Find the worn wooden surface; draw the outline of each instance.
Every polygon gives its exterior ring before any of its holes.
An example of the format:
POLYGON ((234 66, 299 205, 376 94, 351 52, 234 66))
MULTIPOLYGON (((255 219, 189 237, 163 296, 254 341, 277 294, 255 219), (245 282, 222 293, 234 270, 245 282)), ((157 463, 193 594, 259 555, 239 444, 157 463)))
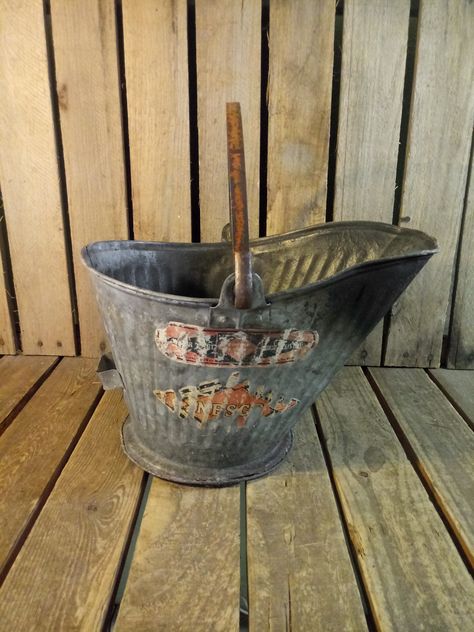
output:
POLYGON ((66 179, 81 340, 81 354, 87 357, 97 357, 106 349, 107 343, 105 332, 102 327, 88 271, 81 262, 80 251, 88 243, 101 240, 128 238, 122 131, 120 106, 114 1, 76 0, 65 2, 54 0, 50 4, 55 56, 57 96, 59 107, 66 179))
POLYGON ((326 221, 327 172, 333 63, 335 5, 334 0, 326 0, 316 3, 311 0, 296 0, 292 2, 278 0, 270 3, 268 116, 269 124, 268 137, 267 234, 280 233, 326 221))
POLYGON ((129 135, 134 234, 136 239, 167 241, 191 241, 191 235, 188 70, 187 19, 186 0, 164 2, 160 0, 124 0, 122 4, 129 135))
MULTIPOLYGON (((454 304, 449 341, 448 368, 474 369, 474 232, 474 162, 473 155, 471 155, 471 166, 466 197, 465 214, 459 244, 460 251, 457 272, 457 281, 453 298, 454 304)), ((474 152, 474 143, 471 151, 474 152)))
POLYGON ((474 114, 474 4, 468 0, 447 3, 443 0, 420 3, 415 71, 400 217, 400 223, 407 227, 420 229, 437 237, 441 250, 428 264, 393 308, 385 361, 386 365, 436 367, 440 365, 441 348, 449 299, 449 294, 463 207, 474 114))
MULTIPOLYGON (((371 0, 348 0, 344 6, 344 19, 340 97, 334 208, 334 220, 368 220, 392 223, 402 107, 410 5, 410 0, 385 0, 375 3, 371 0)), ((379 365, 381 360, 383 328, 382 320, 350 359, 352 364, 379 365)))
POLYGON ((43 10, 43 2, 39 0, 0 1, 1 24, 0 33, 0 89, 2 104, 0 110, 0 179, 20 321, 22 350, 26 353, 45 355, 75 355, 70 289, 69 285, 52 106, 51 101, 43 10))
POLYGON ((295 430, 295 444, 287 461, 271 476, 247 484, 247 538, 249 577, 250 630, 319 630, 323 631, 366 630, 367 626, 361 601, 339 519, 336 505, 311 412, 307 412, 295 430))
POLYGON ((383 396, 389 405, 404 436, 416 454, 418 467, 435 495, 471 562, 474 566, 474 477, 473 465, 474 459, 474 435, 472 431, 424 371, 416 369, 394 369, 389 372, 374 368, 371 372, 381 390, 383 396))
POLYGON ((196 5, 197 88, 198 104, 200 213, 201 241, 220 241, 222 228, 229 220, 226 127, 225 102, 241 102, 244 136, 250 234, 254 237, 258 236, 259 210, 260 92, 261 4, 252 0, 197 0, 196 5))
MULTIPOLYGON (((246 503, 240 504, 240 488, 214 489, 191 488, 153 479, 148 494, 142 494, 143 474, 121 453, 119 429, 127 412, 119 393, 107 393, 98 401, 92 362, 74 357, 60 362, 36 391, 30 389, 28 404, 11 412, 10 424, 0 439, 0 630, 92 630, 116 628, 120 630, 237 630, 239 626, 239 548, 247 559, 250 630, 470 630, 474 615, 474 594, 467 548, 462 552, 471 531, 472 477, 466 466, 473 435, 466 422, 458 417, 445 395, 424 371, 377 369, 365 376, 359 368, 344 369, 318 400, 315 419, 309 412, 295 429, 295 445, 286 462, 264 479, 247 483, 246 503)), ((459 389, 450 393, 456 407, 467 406, 459 389)), ((29 358, 0 359, 0 379, 4 360, 12 367, 29 358)))
POLYGON ((455 402, 458 408, 469 420, 474 427, 474 371, 458 370, 437 369, 435 370, 429 370, 434 379, 455 402))
POLYGON ((31 517, 38 509, 43 494, 47 488, 53 484, 68 452, 81 432, 83 420, 96 401, 100 386, 95 379, 95 361, 83 359, 65 358, 0 437, 0 575, 31 517))
MULTIPOLYGON (((317 406, 332 465, 336 485, 376 624, 380 630, 459 630, 471 625, 474 608, 474 585, 443 524, 406 456, 392 428, 361 370, 357 368, 345 368, 318 400, 317 406)), ((397 402, 404 400, 401 392, 397 402)))
POLYGON ((160 629, 166 630, 231 632, 239 629, 239 487, 208 489, 181 486, 155 479, 152 483, 125 592, 118 616, 115 629, 124 631, 135 629, 145 632, 160 629))
POLYGON ((104 623, 120 563, 139 498, 143 473, 125 457, 121 449, 119 429, 127 414, 120 392, 105 394, 78 445, 66 466, 14 564, 0 592, 0 628, 23 630, 99 630, 104 623))
POLYGON ((0 359, 0 433, 2 432, 4 423, 6 419, 22 401, 29 392, 46 372, 52 367, 57 360, 54 356, 45 356, 41 357, 31 356, 5 356, 0 359))
MULTIPOLYGON (((13 354, 16 352, 16 343, 14 334, 13 323, 6 285, 5 270, 3 262, 3 257, 4 245, 0 234, 0 353, 13 354)), ((4 221, 3 213, 0 205, 0 223, 4 221)))

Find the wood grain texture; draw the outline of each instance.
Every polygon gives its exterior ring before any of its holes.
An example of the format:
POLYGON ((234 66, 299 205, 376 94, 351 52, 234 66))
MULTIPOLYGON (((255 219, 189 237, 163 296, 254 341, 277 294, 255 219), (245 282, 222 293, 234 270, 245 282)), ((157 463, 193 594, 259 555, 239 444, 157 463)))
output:
POLYGON ((4 356, 0 361, 0 433, 3 429, 2 426, 5 419, 11 413, 34 386, 43 375, 47 371, 53 366, 58 358, 45 356, 39 357, 29 356, 4 356))
POLYGON ((116 631, 136 629, 144 632, 158 630, 178 630, 182 632, 214 631, 230 632, 239 628, 239 487, 207 489, 175 485, 156 478, 152 482, 131 568, 115 627, 116 631))
POLYGON ((365 617, 331 486, 316 432, 311 412, 307 412, 295 430, 295 444, 288 459, 270 476, 247 484, 247 538, 249 585, 249 622, 251 631, 288 629, 321 631, 368 630, 365 617))
POLYGON ((474 566, 474 506, 472 502, 474 495, 474 474, 472 466, 474 462, 474 434, 462 418, 454 409, 437 387, 421 369, 373 369, 372 374, 407 440, 413 449, 421 472, 437 499, 445 515, 457 536, 467 556, 474 566))
POLYGON ((186 0, 123 0, 123 19, 131 172, 134 219, 134 235, 136 239, 171 241, 191 241, 190 178, 187 19, 186 0))
POLYGON ((439 383, 446 393, 455 401, 457 406, 472 423, 474 426, 474 372, 465 370, 437 369, 435 370, 430 370, 430 374, 434 377, 435 382, 439 383))
MULTIPOLYGON (((371 0, 349 0, 344 3, 344 17, 341 78, 334 208, 334 220, 368 220, 392 223, 396 174, 399 144, 410 6, 410 0, 384 0, 375 3, 371 0)), ((381 321, 350 359, 352 364, 379 365, 381 360, 383 329, 381 321)))
POLYGON ((96 400, 101 387, 95 377, 95 361, 69 358, 63 360, 20 413, 13 424, 8 427, 0 438, 0 572, 38 504, 45 489, 49 485, 80 429, 84 419, 96 400))
POLYGON ((80 253, 83 246, 94 241, 128 238, 126 198, 117 54, 117 37, 115 25, 115 5, 113 0, 52 0, 51 12, 56 70, 57 88, 65 166, 81 341, 81 355, 88 357, 98 357, 107 347, 106 336, 101 323, 88 271, 81 262, 80 253))
POLYGON ((470 576, 434 507, 415 473, 361 370, 357 368, 347 368, 342 370, 318 400, 317 406, 333 469, 334 477, 351 537, 378 629, 385 630, 427 630, 438 631, 467 629, 471 625, 474 606, 474 588, 470 576))
POLYGON ((120 391, 105 394, 66 466, 7 577, 0 593, 0 629, 35 630, 97 630, 102 629, 121 559, 140 495, 143 472, 129 461, 121 450, 119 429, 127 414, 120 391))
POLYGON ((474 4, 469 0, 461 0, 447 3, 443 0, 420 3, 419 25, 407 152, 400 216, 400 224, 423 230, 439 239, 440 251, 419 275, 393 308, 385 361, 386 365, 438 367, 440 363, 441 348, 449 299, 451 280, 464 198, 474 115, 474 4))
POLYGON ((453 298, 454 304, 449 341, 448 362, 448 367, 462 369, 474 369, 474 232, 474 157, 471 155, 471 167, 468 186, 464 219, 462 226, 462 233, 460 237, 460 249, 457 273, 457 282, 453 298))
POLYGON ((334 0, 325 0, 316 3, 312 0, 277 0, 270 3, 268 120, 268 153, 267 234, 273 234, 304 227, 325 221, 326 208, 328 155, 333 63, 335 4, 334 0))
POLYGON ((241 105, 244 136, 250 234, 252 238, 258 236, 259 205, 260 100, 261 5, 254 0, 196 0, 196 30, 199 145, 201 233, 201 241, 220 241, 222 228, 229 220, 226 127, 226 102, 238 101, 241 105))
POLYGON ((0 181, 5 209, 16 296, 20 320, 22 349, 24 353, 47 355, 75 355, 70 289, 67 265, 54 127, 47 59, 43 5, 42 0, 0 0, 1 25, 0 30, 0 89, 2 104, 0 111, 0 181))
MULTIPOLYGON (((16 354, 16 345, 13 321, 8 298, 7 288, 2 254, 3 246, 0 235, 0 354, 16 354)), ((4 221, 2 206, 0 201, 0 222, 4 221)))

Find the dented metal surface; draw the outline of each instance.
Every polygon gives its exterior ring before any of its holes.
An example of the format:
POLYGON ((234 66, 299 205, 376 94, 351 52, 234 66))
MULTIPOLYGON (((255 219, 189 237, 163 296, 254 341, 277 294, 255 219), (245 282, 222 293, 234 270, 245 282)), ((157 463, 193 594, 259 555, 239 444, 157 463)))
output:
POLYGON ((123 430, 124 449, 132 460, 151 473, 171 480, 202 485, 226 485, 265 474, 279 463, 291 446, 291 428, 436 250, 435 240, 420 232, 372 222, 339 222, 251 242, 255 272, 252 302, 248 309, 236 309, 232 303, 233 257, 228 244, 179 244, 115 241, 92 244, 83 249, 83 260, 90 270, 130 414, 123 430))

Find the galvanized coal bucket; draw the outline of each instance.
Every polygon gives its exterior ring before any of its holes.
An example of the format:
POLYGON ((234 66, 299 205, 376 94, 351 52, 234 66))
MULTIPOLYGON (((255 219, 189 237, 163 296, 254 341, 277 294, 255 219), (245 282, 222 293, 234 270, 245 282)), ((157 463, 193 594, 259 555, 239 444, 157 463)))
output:
POLYGON ((437 249, 435 240, 421 232, 375 222, 344 222, 330 223, 251 242, 249 252, 242 139, 239 112, 235 104, 229 104, 227 113, 233 250, 228 243, 198 244, 108 241, 89 244, 81 253, 91 275, 113 354, 102 359, 99 371, 105 388, 122 387, 130 414, 122 430, 124 451, 135 463, 152 474, 178 482, 211 486, 228 485, 267 474, 284 458, 292 444, 291 428, 437 249))

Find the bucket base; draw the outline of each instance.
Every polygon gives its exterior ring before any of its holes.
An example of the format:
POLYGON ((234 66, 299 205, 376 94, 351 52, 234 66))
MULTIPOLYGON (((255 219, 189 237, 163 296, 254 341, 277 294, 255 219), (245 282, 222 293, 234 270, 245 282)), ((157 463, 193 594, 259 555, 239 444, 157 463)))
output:
POLYGON ((225 468, 204 468, 175 463, 162 458, 157 459, 157 455, 138 442, 134 434, 132 424, 128 416, 122 428, 122 446, 126 455, 137 465, 154 476, 171 481, 184 484, 209 487, 223 487, 237 484, 243 481, 263 477, 275 469, 285 457, 291 448, 293 439, 291 430, 276 447, 262 458, 237 466, 225 468))

